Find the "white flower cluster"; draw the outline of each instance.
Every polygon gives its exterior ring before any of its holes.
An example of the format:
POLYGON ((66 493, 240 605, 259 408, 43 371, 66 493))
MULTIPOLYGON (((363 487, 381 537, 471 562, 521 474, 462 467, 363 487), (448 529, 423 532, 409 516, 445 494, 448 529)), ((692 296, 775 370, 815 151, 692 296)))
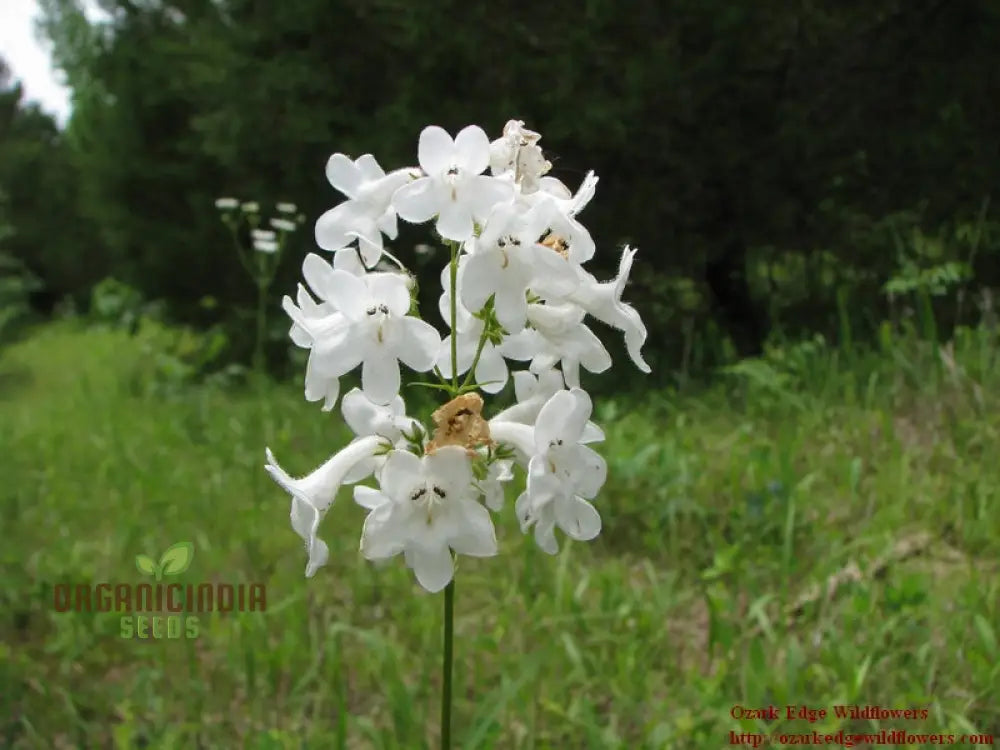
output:
POLYGON ((640 352, 647 332, 637 312, 622 299, 635 251, 625 247, 616 279, 600 283, 582 267, 595 254, 595 242, 577 217, 593 196, 598 179, 589 172, 576 194, 547 173, 551 167, 538 145, 540 135, 511 120, 493 143, 479 126, 467 126, 453 138, 439 126, 426 127, 419 137, 418 166, 386 173, 372 156, 332 155, 325 170, 330 183, 348 198, 319 218, 315 230, 318 247, 333 253, 332 263, 313 253, 306 256, 295 302, 286 295, 282 305, 293 322, 289 336, 309 353, 305 377, 305 397, 333 409, 340 394, 339 378, 361 367, 361 387, 344 394, 341 409, 356 439, 307 477, 291 478, 267 451, 267 472, 292 496, 291 521, 308 550, 307 577, 327 561, 328 548, 317 536, 317 527, 341 486, 374 476, 379 488, 355 486, 355 501, 368 510, 360 548, 367 559, 384 559, 402 553, 422 587, 437 592, 453 579, 453 554, 492 556, 498 551, 491 512, 501 510, 515 463, 527 471, 526 487, 514 505, 523 532, 533 527, 536 541, 546 553, 557 553, 556 526, 574 540, 592 540, 601 531, 601 518, 591 503, 606 480, 606 462, 588 445, 605 437, 591 420, 592 400, 580 386, 580 367, 597 374, 610 368, 612 357, 584 321, 587 314, 622 331, 629 355, 643 372, 650 371, 640 352), (383 246, 383 236, 396 239, 398 217, 415 224, 432 220, 451 253, 441 275, 440 313, 452 330, 445 339, 417 313, 411 275, 383 246), (406 415, 400 392, 400 363, 419 373, 433 372, 452 399, 432 414, 432 427, 406 415), (479 390, 497 394, 512 378, 517 404, 486 419, 479 390), (528 368, 510 374, 510 361, 528 362, 528 368), (383 255, 396 264, 386 271, 383 255))
POLYGON ((265 255, 272 255, 279 252, 285 236, 297 230, 304 217, 293 217, 297 210, 295 204, 286 202, 276 203, 276 210, 280 215, 270 219, 269 223, 272 229, 260 229, 259 203, 255 201, 239 202, 236 198, 222 197, 215 200, 215 206, 220 211, 223 223, 232 229, 242 220, 246 220, 251 227, 250 234, 254 250, 265 255))

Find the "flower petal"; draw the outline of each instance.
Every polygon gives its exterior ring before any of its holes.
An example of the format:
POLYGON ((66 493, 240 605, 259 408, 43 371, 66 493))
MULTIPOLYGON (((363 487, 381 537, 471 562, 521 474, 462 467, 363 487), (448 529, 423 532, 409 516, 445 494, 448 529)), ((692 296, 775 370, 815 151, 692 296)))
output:
POLYGON ((324 250, 335 251, 345 247, 351 243, 352 239, 348 233, 356 229, 365 219, 365 213, 363 207, 356 201, 348 200, 323 213, 317 221, 314 230, 314 234, 317 245, 324 250))
POLYGON ((515 514, 519 522, 522 533, 525 533, 530 526, 535 520, 532 514, 532 509, 530 497, 527 491, 523 491, 518 497, 515 502, 515 514))
POLYGON ((399 188, 393 195, 392 204, 399 216, 405 220, 414 223, 422 223, 428 221, 439 212, 442 203, 441 196, 433 182, 428 178, 421 178, 399 188))
POLYGON ((366 314, 366 310, 372 303, 372 295, 368 287, 361 278, 345 271, 333 270, 325 276, 324 283, 330 294, 329 300, 347 317, 353 321, 363 320, 366 314))
POLYGON ((445 492, 449 502, 456 502, 463 498, 469 498, 476 492, 473 485, 474 477, 471 466, 471 461, 464 448, 456 445, 448 445, 437 449, 434 453, 426 455, 423 459, 423 473, 445 492))
POLYGON ((395 356, 382 350, 377 350, 367 357, 362 364, 362 389, 367 397, 377 404, 388 404, 398 395, 401 383, 400 372, 398 362, 395 356))
POLYGON ((554 533, 555 521, 548 519, 537 523, 535 527, 534 535, 536 542, 541 549, 548 554, 552 555, 556 555, 559 550, 558 544, 554 533))
POLYGON ((378 506, 369 513, 364 522, 361 538, 360 551, 365 558, 371 560, 387 559, 403 551, 405 544, 402 532, 400 516, 394 512, 395 508, 390 502, 378 506))
POLYGON ((442 343, 438 331, 427 322, 411 316, 407 316, 400 321, 403 333, 396 345, 395 354, 406 366, 418 372, 425 372, 432 369, 438 358, 442 343))
POLYGON ((597 537, 601 530, 601 518, 596 509, 583 498, 569 496, 557 499, 555 506, 556 521, 560 528, 570 537, 579 541, 587 541, 597 537))
POLYGON ((366 273, 366 269, 357 249, 353 247, 347 247, 334 251, 333 261, 332 265, 335 270, 342 270, 356 276, 362 276, 366 273))
POLYGON ((407 451, 393 450, 388 455, 379 480, 382 491, 396 502, 403 502, 409 500, 409 495, 413 488, 422 483, 423 470, 420 458, 407 451))
POLYGON ((579 441, 582 444, 597 442, 601 442, 605 440, 605 434, 602 428, 593 422, 588 422, 585 427, 579 441))
POLYGON ((573 468, 573 488, 576 493, 585 498, 590 499, 594 498, 603 486, 607 477, 607 464, 604 458, 594 450, 584 445, 571 446, 571 460, 573 468))
POLYGON ((509 373, 505 360, 496 347, 490 344, 485 344, 475 372, 475 380, 485 392, 493 394, 498 393, 504 388, 507 382, 509 373))
POLYGON ((385 303, 389 309, 391 314, 397 316, 405 316, 409 310, 411 301, 405 278, 402 274, 394 273, 372 273, 365 277, 372 299, 379 303, 385 303))
POLYGON ((386 176, 384 171, 380 166, 375 158, 372 154, 363 154, 355 160, 354 164, 360 176, 363 181, 376 181, 386 176))
POLYGON ((442 128, 438 126, 427 126, 422 131, 419 137, 418 148, 418 160, 421 167, 427 174, 432 175, 443 172, 451 166, 456 157, 456 144, 450 135, 442 128))
POLYGON ((541 453, 547 451, 551 443, 561 440, 565 444, 577 443, 590 416, 592 407, 590 397, 581 388, 568 391, 559 391, 550 398, 542 408, 536 421, 535 434, 536 449, 541 453))
POLYGON ((363 360, 366 350, 353 328, 343 327, 332 335, 320 339, 314 342, 310 361, 315 360, 313 365, 317 374, 326 377, 340 377, 355 369, 363 360))
POLYGON ((454 576, 454 567, 451 553, 447 547, 443 546, 436 549, 428 549, 421 546, 412 545, 407 548, 408 558, 417 580, 423 588, 433 594, 444 589, 454 576))
MULTIPOLYGON (((457 373, 461 375, 465 374, 471 366, 474 355, 474 344, 470 345, 470 339, 464 336, 460 336, 456 345, 457 373)), ((437 363, 443 377, 452 378, 451 348, 451 335, 447 335, 441 342, 437 363)))
POLYGON ((327 301, 333 299, 334 288, 331 284, 330 276, 334 270, 330 263, 315 253, 308 253, 303 261, 302 268, 303 276, 306 282, 319 299, 327 301))
POLYGON ((314 356, 312 352, 307 360, 304 395, 307 401, 312 402, 324 400, 324 411, 329 411, 335 403, 339 395, 339 379, 317 372, 314 356))
POLYGON ((353 432, 357 435, 372 435, 376 433, 376 427, 384 417, 387 408, 378 406, 365 396, 359 388, 354 388, 345 394, 342 400, 341 408, 344 420, 353 432))
POLYGON ((374 234, 370 237, 358 232, 350 232, 349 235, 358 239, 358 249, 363 265, 367 268, 373 268, 382 257, 383 249, 381 234, 374 234))
POLYGON ((473 233, 473 220, 469 206, 464 201, 456 200, 447 200, 441 205, 436 227, 439 234, 444 238, 460 242, 469 239, 473 233))
POLYGON ((459 165, 472 174, 479 175, 488 167, 490 158, 490 142, 485 132, 479 126, 471 125, 462 129, 454 139, 454 150, 459 165))
POLYGON ((456 553, 477 557, 487 557, 496 555, 498 550, 494 526, 489 513, 484 507, 477 502, 472 500, 461 501, 458 509, 462 516, 462 534, 449 540, 449 544, 456 553))
POLYGON ((369 510, 373 510, 381 506, 393 502, 387 497, 376 489, 364 486, 356 486, 353 493, 355 502, 362 507, 369 510))
MULTIPOLYGON (((525 328, 528 312, 528 305, 525 294, 526 289, 518 284, 514 285, 508 284, 501 285, 496 291, 494 309, 497 320, 505 329, 513 334, 521 332, 525 328)), ((503 274, 509 280, 513 275, 503 274)))
POLYGON ((514 198, 514 189, 511 184, 503 180, 483 175, 479 175, 471 179, 464 189, 464 199, 470 207, 473 217, 482 224, 496 207, 507 203, 514 198))
POLYGON ((501 277, 501 270, 502 258, 499 252, 478 252, 470 256, 463 266, 460 281, 460 298, 465 307, 471 312, 475 313, 482 310, 490 296, 496 292, 498 281, 501 277))
POLYGON ((353 199, 357 197, 358 189, 362 180, 362 172, 349 157, 341 153, 335 153, 329 159, 326 166, 326 176, 331 185, 349 198, 353 199))

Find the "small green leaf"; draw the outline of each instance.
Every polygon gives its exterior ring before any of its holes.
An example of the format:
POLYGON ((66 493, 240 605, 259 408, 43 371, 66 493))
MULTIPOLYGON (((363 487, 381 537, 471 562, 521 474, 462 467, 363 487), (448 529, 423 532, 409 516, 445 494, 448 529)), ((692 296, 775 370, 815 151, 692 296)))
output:
POLYGON ((155 561, 146 555, 141 554, 136 556, 135 560, 137 569, 142 573, 146 575, 155 575, 158 567, 155 561))
POLYGON ((160 560, 160 565, 164 575, 177 575, 185 571, 190 566, 193 556, 193 544, 190 542, 180 542, 173 545, 164 552, 160 560))

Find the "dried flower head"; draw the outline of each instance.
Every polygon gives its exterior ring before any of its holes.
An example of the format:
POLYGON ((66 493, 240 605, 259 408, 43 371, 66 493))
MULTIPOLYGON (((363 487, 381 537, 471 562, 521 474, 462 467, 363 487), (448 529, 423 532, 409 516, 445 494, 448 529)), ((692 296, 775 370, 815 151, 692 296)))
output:
POLYGON ((458 396, 439 408, 431 415, 436 429, 432 439, 425 447, 426 453, 432 453, 439 448, 449 445, 461 446, 471 451, 477 447, 491 444, 489 424, 482 416, 483 398, 477 393, 473 392, 458 396))

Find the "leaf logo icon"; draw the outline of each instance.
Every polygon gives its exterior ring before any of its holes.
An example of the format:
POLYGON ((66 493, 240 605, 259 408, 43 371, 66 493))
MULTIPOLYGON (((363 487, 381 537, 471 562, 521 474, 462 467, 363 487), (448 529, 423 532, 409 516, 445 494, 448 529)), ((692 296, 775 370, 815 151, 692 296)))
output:
POLYGON ((158 563, 148 556, 141 554, 136 557, 136 568, 145 575, 153 575, 158 582, 165 575, 178 575, 188 569, 193 558, 193 542, 179 542, 168 548, 162 555, 158 563))
POLYGON ((188 569, 193 558, 193 543, 189 542, 178 542, 166 550, 161 557, 159 565, 163 575, 178 575, 188 569))
POLYGON ((146 555, 141 554, 136 557, 136 566, 139 571, 146 575, 155 575, 156 579, 160 581, 161 575, 159 567, 155 561, 146 555))

